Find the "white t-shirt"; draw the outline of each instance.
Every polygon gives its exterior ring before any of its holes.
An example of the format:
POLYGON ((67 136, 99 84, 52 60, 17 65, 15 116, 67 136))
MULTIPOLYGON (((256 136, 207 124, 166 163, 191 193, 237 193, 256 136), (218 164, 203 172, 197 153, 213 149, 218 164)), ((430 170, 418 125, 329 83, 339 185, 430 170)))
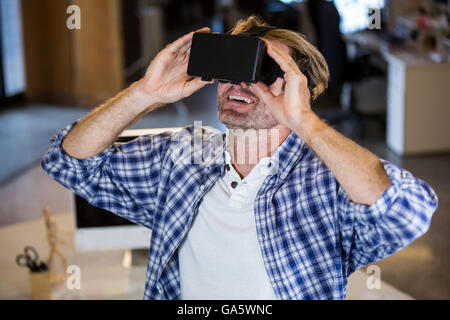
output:
POLYGON ((267 157, 260 160, 250 173, 242 180, 230 163, 230 155, 227 151, 226 156, 228 167, 223 178, 219 179, 204 197, 191 227, 179 250, 179 262, 181 293, 181 299, 277 299, 265 268, 257 236, 254 213, 254 201, 257 193, 267 175, 273 167, 271 158, 267 157))

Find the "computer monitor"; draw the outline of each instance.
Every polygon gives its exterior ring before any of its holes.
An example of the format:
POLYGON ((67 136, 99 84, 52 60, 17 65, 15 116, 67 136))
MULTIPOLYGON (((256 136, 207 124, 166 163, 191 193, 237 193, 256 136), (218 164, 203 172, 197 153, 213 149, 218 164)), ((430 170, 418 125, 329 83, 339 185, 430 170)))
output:
MULTIPOLYGON (((110 249, 141 249, 148 248, 150 243, 151 233, 149 229, 135 224, 108 211, 90 205, 87 201, 73 193, 74 230, 75 228, 74 239, 76 251, 112 250, 110 249)), ((155 134, 167 131, 175 132, 181 130, 181 127, 170 127, 172 128, 144 129, 125 130, 119 137, 116 142, 118 144, 126 143, 142 135, 155 134)))

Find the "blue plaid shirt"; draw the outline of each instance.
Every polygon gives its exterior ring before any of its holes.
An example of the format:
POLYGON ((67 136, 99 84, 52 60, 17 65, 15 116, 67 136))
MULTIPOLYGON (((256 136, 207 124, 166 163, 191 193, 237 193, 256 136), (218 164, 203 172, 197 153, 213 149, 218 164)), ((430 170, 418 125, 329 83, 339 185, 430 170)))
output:
MULTIPOLYGON (((381 160, 392 184, 373 205, 367 206, 352 202, 331 172, 308 145, 292 131, 278 149, 278 170, 266 177, 255 199, 255 218, 258 238, 266 270, 278 299, 345 299, 348 276, 360 267, 384 258, 405 247, 428 230, 433 212, 437 209, 437 198, 433 190, 424 182, 385 160, 381 160)), ((203 197, 219 178, 225 174, 225 151, 227 147, 225 136, 213 130, 194 130, 193 126, 186 127, 180 132, 143 136, 121 146, 112 145, 103 152, 88 159, 78 160, 67 155, 60 146, 62 141, 75 122, 52 138, 53 144, 41 163, 48 175, 91 203, 152 230, 144 299, 180 299, 180 278, 178 264, 178 247, 188 232, 203 197), (180 145, 199 146, 205 150, 221 150, 209 158, 215 161, 180 161, 180 145)))

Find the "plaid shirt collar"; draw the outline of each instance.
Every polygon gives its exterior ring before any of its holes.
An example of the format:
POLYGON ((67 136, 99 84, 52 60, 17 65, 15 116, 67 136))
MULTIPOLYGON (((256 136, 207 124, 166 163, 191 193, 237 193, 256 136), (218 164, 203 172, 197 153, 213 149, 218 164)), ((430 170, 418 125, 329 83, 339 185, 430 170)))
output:
MULTIPOLYGON (((303 154, 303 150, 306 144, 303 139, 302 139, 295 134, 295 132, 291 131, 284 141, 279 145, 270 158, 271 158, 271 162, 274 168, 279 168, 272 171, 272 172, 276 177, 275 183, 278 184, 285 180, 289 173, 301 159, 303 154)), ((222 133, 223 141, 223 150, 229 150, 228 136, 225 132, 223 135, 222 133)), ((222 156, 223 162, 225 165, 227 161, 225 151, 222 156)), ((223 168, 223 174, 225 169, 223 168)))

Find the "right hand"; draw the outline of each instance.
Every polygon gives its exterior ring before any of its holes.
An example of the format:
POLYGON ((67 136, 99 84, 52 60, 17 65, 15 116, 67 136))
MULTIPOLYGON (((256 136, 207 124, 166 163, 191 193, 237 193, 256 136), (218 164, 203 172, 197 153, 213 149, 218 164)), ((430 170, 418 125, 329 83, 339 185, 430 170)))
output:
MULTIPOLYGON (((141 87, 143 91, 151 96, 156 103, 161 104, 173 103, 191 95, 196 91, 208 84, 213 82, 202 81, 201 78, 193 78, 187 75, 187 69, 189 58, 192 39, 194 32, 190 32, 164 48, 153 60, 150 64, 144 77, 141 82, 141 87)), ((210 32, 210 28, 205 27, 195 32, 210 32)))

